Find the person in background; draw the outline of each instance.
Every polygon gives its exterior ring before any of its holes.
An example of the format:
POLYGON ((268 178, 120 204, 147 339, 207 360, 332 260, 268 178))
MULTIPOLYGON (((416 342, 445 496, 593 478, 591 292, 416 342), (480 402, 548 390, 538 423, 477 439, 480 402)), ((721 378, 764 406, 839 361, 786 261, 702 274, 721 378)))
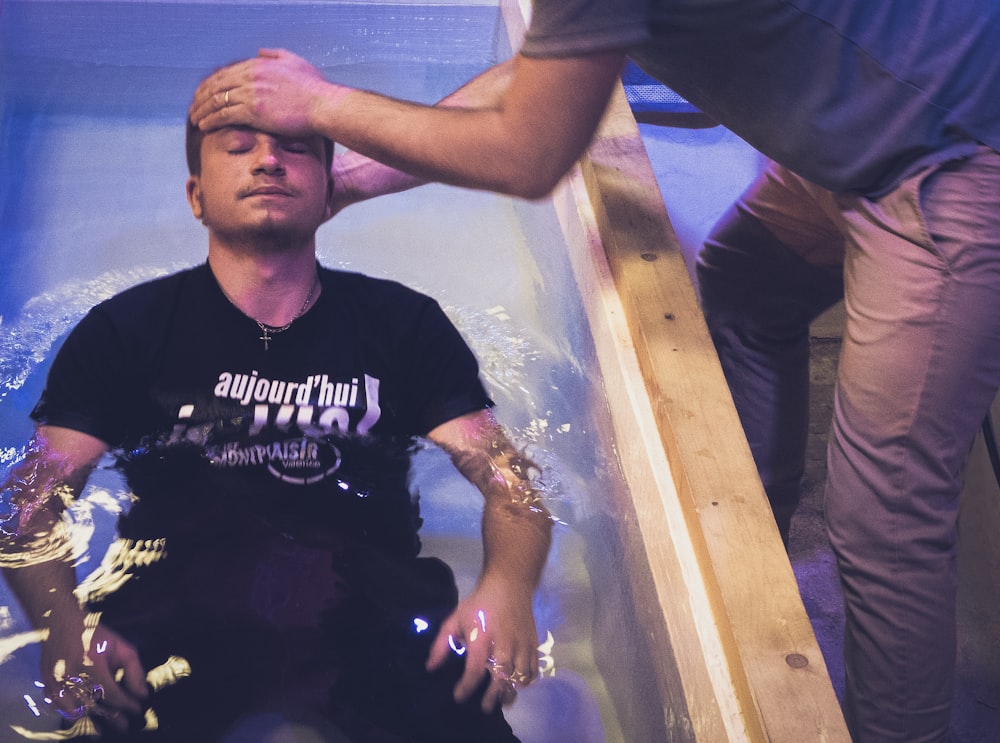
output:
POLYGON ((944 741, 949 724, 955 662, 956 521, 963 463, 1000 383, 1000 8, 994 0, 886 0, 705 2, 701 0, 535 0, 527 34, 518 53, 434 106, 423 106, 328 82, 313 66, 289 52, 268 49, 206 81, 196 93, 191 118, 205 130, 232 123, 259 124, 287 134, 324 133, 353 150, 337 167, 349 184, 342 204, 433 180, 536 199, 548 193, 589 143, 627 57, 770 158, 772 163, 715 227, 698 259, 698 281, 706 317, 781 533, 786 541, 803 470, 807 415, 809 322, 843 296, 847 314, 828 457, 827 520, 846 600, 846 719, 856 741, 944 741))
POLYGON ((315 230, 331 216, 336 184, 331 177, 333 142, 315 134, 287 135, 238 124, 203 132, 188 122, 188 197, 193 214, 208 228, 207 262, 125 291, 92 309, 63 342, 34 412, 38 429, 24 459, 5 484, 0 546, 21 563, 3 572, 31 621, 42 633, 42 678, 50 701, 80 735, 98 733, 110 740, 216 741, 261 740, 267 719, 302 725, 328 741, 517 741, 499 709, 539 675, 539 653, 531 601, 548 553, 552 523, 540 496, 539 471, 511 442, 493 415, 474 355, 434 300, 394 282, 325 268, 316 261, 315 230), (482 519, 483 563, 477 584, 461 601, 450 568, 437 558, 420 557, 419 510, 407 478, 419 436, 439 445, 486 500, 482 519), (116 569, 92 585, 76 585, 63 511, 107 452, 113 453, 136 499, 120 519, 116 569))

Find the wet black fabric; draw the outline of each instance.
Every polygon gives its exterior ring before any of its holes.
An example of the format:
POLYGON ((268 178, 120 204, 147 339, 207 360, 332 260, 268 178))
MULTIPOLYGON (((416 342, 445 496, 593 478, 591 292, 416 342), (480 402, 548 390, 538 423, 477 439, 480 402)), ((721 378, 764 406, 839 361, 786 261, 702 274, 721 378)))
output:
MULTIPOLYGON (((146 721, 135 719, 128 734, 110 736, 112 741, 225 741, 264 741, 280 727, 298 724, 324 740, 358 743, 461 743, 517 740, 500 713, 485 716, 479 709, 480 694, 465 704, 454 703, 453 690, 463 669, 462 659, 453 655, 444 669, 429 674, 424 667, 432 641, 442 621, 454 607, 458 596, 450 569, 437 559, 390 560, 380 553, 353 546, 332 558, 339 572, 327 597, 319 622, 311 625, 275 624, 275 615, 290 611, 274 594, 269 602, 255 595, 255 605, 243 613, 232 613, 232 605, 220 599, 210 600, 211 606, 194 607, 210 594, 176 585, 176 590, 154 592, 154 604, 180 599, 174 606, 159 606, 152 617, 145 589, 123 590, 103 606, 106 621, 138 644, 145 666, 158 666, 182 648, 193 673, 152 695, 149 703, 160 725, 156 732, 141 730, 146 721)), ((266 593, 268 588, 288 588, 264 575, 276 558, 273 550, 270 559, 259 564, 258 581, 248 595, 266 593)), ((300 567, 293 575, 307 583, 325 570, 300 567)))

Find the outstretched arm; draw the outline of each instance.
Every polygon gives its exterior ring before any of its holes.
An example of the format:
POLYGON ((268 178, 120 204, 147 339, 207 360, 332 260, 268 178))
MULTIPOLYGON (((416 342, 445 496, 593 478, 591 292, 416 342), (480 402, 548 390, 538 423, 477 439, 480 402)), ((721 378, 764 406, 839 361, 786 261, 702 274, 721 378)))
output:
POLYGON ((74 592, 76 579, 62 517, 67 502, 83 487, 93 467, 106 450, 106 445, 96 438, 64 428, 40 426, 26 456, 3 485, 4 501, 8 503, 7 518, 0 525, 0 561, 6 581, 34 627, 42 632, 42 679, 56 709, 73 720, 91 703, 101 702, 93 711, 109 717, 119 711, 135 715, 143 711, 139 701, 146 695, 145 676, 133 647, 91 618, 74 592), (115 676, 122 670, 121 683, 115 676))
POLYGON ((626 57, 620 50, 563 58, 533 58, 520 55, 473 80, 449 105, 423 106, 327 82, 313 66, 301 58, 282 50, 262 50, 257 58, 226 67, 205 80, 196 92, 189 116, 202 130, 240 124, 287 135, 318 133, 422 181, 437 181, 531 198, 546 196, 582 153, 593 136, 626 57))
POLYGON ((434 429, 428 437, 448 452, 459 471, 482 491, 485 499, 482 523, 484 556, 482 570, 474 590, 460 602, 454 613, 446 620, 432 648, 427 667, 436 669, 447 657, 452 639, 466 647, 466 669, 455 690, 456 700, 465 700, 475 691, 488 671, 492 680, 482 702, 486 711, 513 700, 514 686, 530 684, 538 675, 538 639, 531 604, 550 547, 552 522, 533 481, 538 468, 515 449, 488 409, 456 418, 434 429))
MULTIPOLYGON (((403 191, 425 184, 427 180, 391 167, 352 150, 335 156, 332 171, 335 186, 334 213, 350 205, 379 196, 403 191)), ((491 107, 497 105, 510 82, 513 62, 509 60, 490 68, 437 103, 438 107, 459 108, 491 107)))

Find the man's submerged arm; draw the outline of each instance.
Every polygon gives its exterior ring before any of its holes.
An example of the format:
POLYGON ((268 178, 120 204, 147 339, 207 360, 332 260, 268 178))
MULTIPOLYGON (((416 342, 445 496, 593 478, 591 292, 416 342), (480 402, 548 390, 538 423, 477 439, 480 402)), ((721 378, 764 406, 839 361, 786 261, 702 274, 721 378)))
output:
POLYGON ((75 686, 74 678, 85 679, 86 689, 98 684, 102 688, 103 709, 139 713, 142 708, 138 700, 146 694, 144 675, 133 647, 98 625, 75 594, 76 579, 69 536, 62 515, 70 499, 81 490, 94 466, 108 448, 100 440, 72 430, 53 427, 40 427, 25 457, 3 485, 6 516, 0 536, 0 561, 5 579, 35 629, 42 633, 42 675, 48 694, 59 711, 72 717, 81 700, 66 691, 75 686), (114 674, 119 669, 124 670, 123 685, 117 684, 114 674), (88 651, 98 646, 106 651, 101 655, 88 651))
POLYGON ((513 681, 524 685, 538 676, 538 639, 532 611, 532 597, 541 577, 551 541, 552 520, 535 484, 539 469, 512 445, 490 411, 485 410, 454 419, 434 429, 428 437, 448 452, 459 471, 482 491, 485 499, 482 523, 484 563, 474 591, 462 600, 454 613, 445 623, 433 646, 428 666, 433 669, 443 662, 449 651, 449 635, 466 647, 466 670, 455 691, 457 700, 467 699, 479 685, 487 668, 492 672, 492 682, 483 700, 484 710, 512 700, 513 681))

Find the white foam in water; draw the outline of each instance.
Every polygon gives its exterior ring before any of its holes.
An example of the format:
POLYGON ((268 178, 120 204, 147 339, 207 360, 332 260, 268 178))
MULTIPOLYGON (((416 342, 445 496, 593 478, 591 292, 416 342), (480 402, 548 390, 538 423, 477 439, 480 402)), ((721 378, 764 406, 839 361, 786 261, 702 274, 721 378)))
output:
MULTIPOLYGON (((437 298, 475 350, 500 420, 544 468, 547 504, 558 520, 552 554, 535 605, 541 640, 551 631, 553 668, 540 682, 522 692, 507 716, 524 743, 593 743, 623 739, 593 659, 590 642, 594 597, 584 565, 588 549, 577 526, 604 507, 605 494, 619 475, 613 453, 601 449, 606 405, 558 224, 550 207, 440 186, 431 186, 348 208, 319 231, 319 256, 323 264, 396 279, 437 298)), ((85 58, 90 43, 101 45, 101 64, 45 62, 53 87, 70 78, 87 82, 74 101, 61 100, 66 91, 7 92, 0 100, 0 223, 6 279, 0 294, 0 469, 17 455, 32 430, 28 416, 60 338, 94 303, 130 285, 204 260, 206 236, 184 202, 183 114, 197 79, 247 46, 269 45, 269 40, 219 38, 210 54, 200 45, 196 64, 179 48, 168 58, 193 67, 181 73, 183 91, 172 90, 175 113, 146 116, 132 109, 105 116, 87 104, 88 90, 110 99, 109 88, 122 84, 142 50, 127 47, 128 31, 105 26, 100 41, 80 38, 80 25, 62 24, 69 45, 85 58), (110 58, 120 51, 137 57, 116 66, 110 58)), ((436 449, 417 454, 415 484, 421 495, 425 553, 439 555, 453 566, 462 591, 469 589, 480 567, 480 496, 436 449)), ((23 741, 7 725, 46 729, 23 698, 37 676, 37 650, 25 633, 30 629, 5 588, 0 586, 0 741, 23 741)), ((341 38, 321 51, 322 34, 311 33, 308 50, 329 66, 338 66, 337 43, 359 68, 381 75, 404 68, 408 80, 419 80, 426 97, 442 94, 471 74, 468 67, 439 61, 423 46, 399 64, 399 45, 416 44, 419 25, 401 42, 364 54, 341 38)), ((116 511, 128 497, 112 474, 102 471, 86 497, 94 540, 82 556, 81 575, 95 570, 111 537, 116 511)), ((0 66, 15 75, 28 64, 26 30, 54 28, 35 17, 49 4, 5 0, 0 26, 0 66)), ((201 44, 190 23, 177 31, 172 43, 201 44)), ((295 39, 295 24, 283 17, 284 45, 295 39)), ((482 42, 494 43, 488 14, 482 42)), ((209 23, 199 30, 210 36, 221 29, 209 23)), ((394 4, 396 17, 413 7, 394 4)), ((136 68, 140 80, 158 75, 136 68)), ((201 4, 188 6, 187 13, 201 13, 201 4)), ((396 31, 412 25, 396 19, 396 31)), ((483 68, 491 59, 473 60, 483 68)))

